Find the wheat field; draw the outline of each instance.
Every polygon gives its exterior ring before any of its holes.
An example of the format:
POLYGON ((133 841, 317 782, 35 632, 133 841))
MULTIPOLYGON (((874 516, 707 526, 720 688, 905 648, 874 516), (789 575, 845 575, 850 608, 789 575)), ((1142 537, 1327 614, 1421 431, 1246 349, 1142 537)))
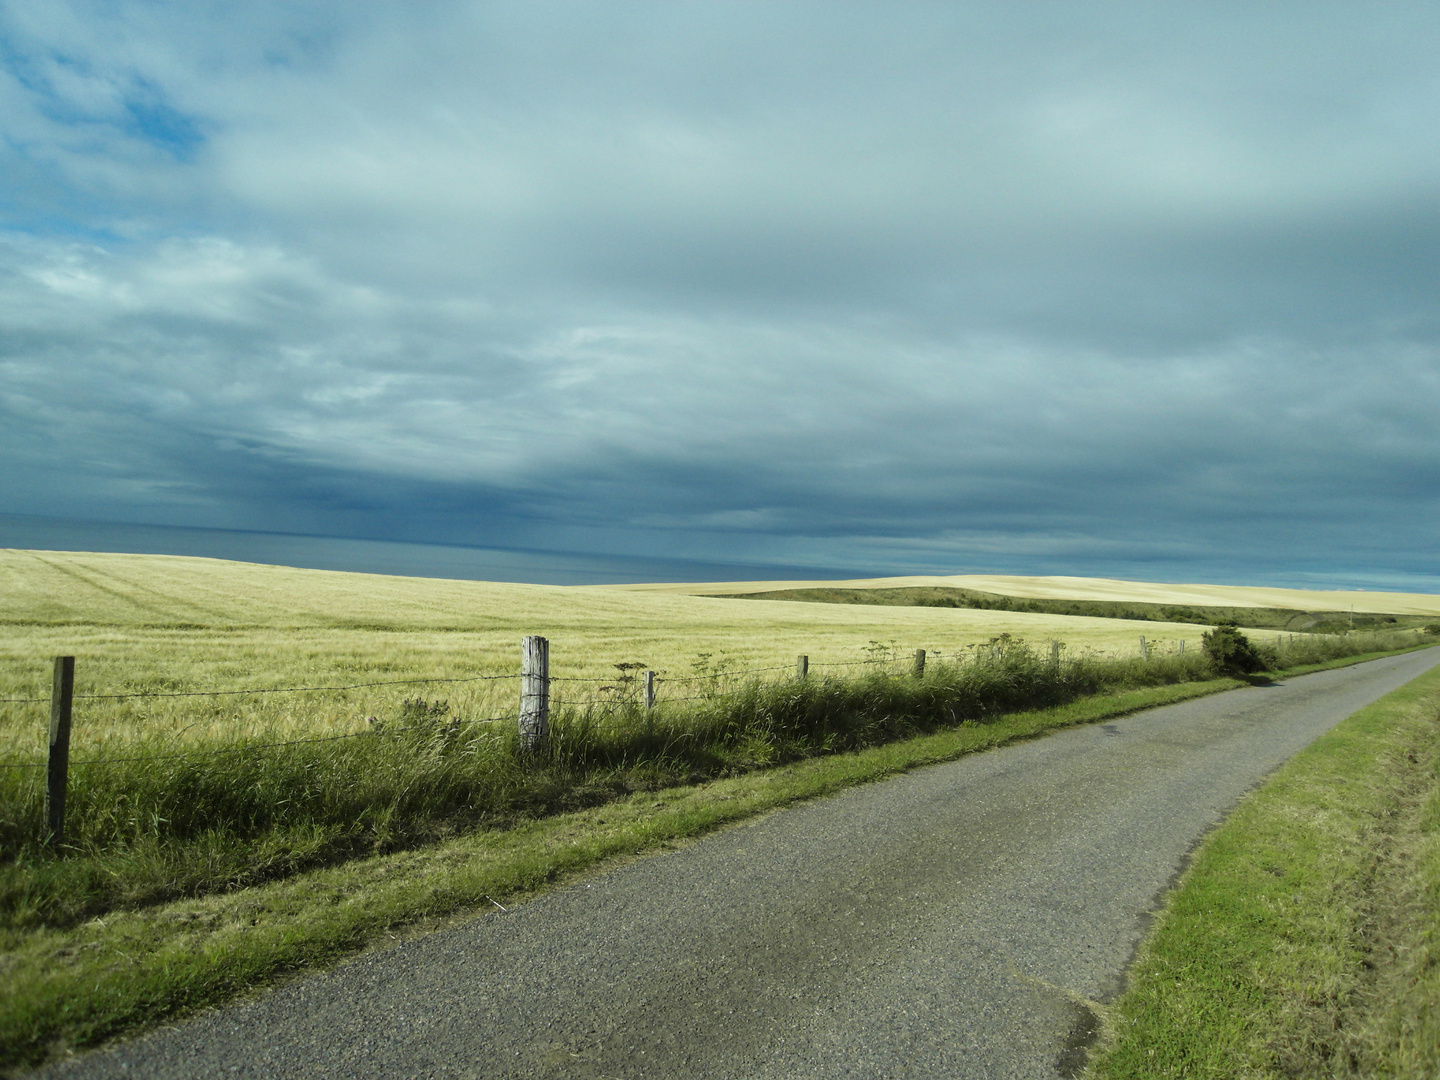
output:
POLYGON ((718 595, 815 588, 886 589, 913 587, 942 587, 966 589, 1025 599, 1065 599, 1208 606, 1289 608, 1299 611, 1346 611, 1407 615, 1440 615, 1440 595, 1349 590, 1307 590, 1272 587, 1147 582, 1116 579, 1053 576, 949 575, 945 576, 907 576, 850 580, 734 582, 691 584, 638 584, 608 587, 634 591, 718 595))
MULTIPOLYGON (((557 701, 593 700, 624 692, 616 665, 633 663, 659 672, 661 698, 684 696, 698 672, 765 669, 781 674, 807 653, 814 671, 927 649, 932 656, 952 656, 1004 633, 1042 646, 1054 638, 1072 652, 1134 656, 1141 632, 1160 651, 1197 646, 1203 626, 1008 612, 725 599, 695 594, 731 588, 705 585, 567 587, 415 578, 309 570, 190 557, 0 550, 0 698, 38 700, 0 703, 0 755, 6 761, 38 761, 44 752, 52 657, 77 656, 74 756, 111 756, 135 737, 172 737, 183 744, 212 737, 283 738, 362 729, 372 718, 393 715, 406 697, 442 698, 467 719, 515 713, 520 639, 530 633, 548 637, 557 701), (506 675, 506 679, 251 695, 86 700, 87 695, 191 693, 506 675)), ((952 583, 963 579, 905 579, 863 583, 952 583)))

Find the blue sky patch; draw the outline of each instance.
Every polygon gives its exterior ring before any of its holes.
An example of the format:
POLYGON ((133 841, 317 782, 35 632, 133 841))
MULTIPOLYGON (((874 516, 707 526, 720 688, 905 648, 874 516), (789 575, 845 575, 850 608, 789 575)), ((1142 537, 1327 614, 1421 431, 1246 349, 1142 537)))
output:
POLYGON ((182 161, 191 160, 204 139, 199 122, 166 103, 155 88, 142 82, 126 95, 123 103, 130 120, 128 126, 130 131, 182 161))

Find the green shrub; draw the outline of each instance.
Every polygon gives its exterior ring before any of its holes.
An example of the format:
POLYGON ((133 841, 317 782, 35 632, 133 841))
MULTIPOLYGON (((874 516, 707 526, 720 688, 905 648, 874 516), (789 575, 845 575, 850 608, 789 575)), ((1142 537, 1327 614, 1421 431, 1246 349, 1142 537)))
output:
POLYGON ((1268 665, 1264 656, 1233 623, 1222 623, 1202 635, 1203 650, 1214 667, 1221 672, 1234 675, 1251 674, 1265 669, 1268 665))

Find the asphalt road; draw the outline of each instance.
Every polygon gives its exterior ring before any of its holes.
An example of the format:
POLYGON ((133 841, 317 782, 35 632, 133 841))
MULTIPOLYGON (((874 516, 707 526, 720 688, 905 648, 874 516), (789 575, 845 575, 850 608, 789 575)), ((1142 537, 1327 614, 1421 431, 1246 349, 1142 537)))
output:
POLYGON ((936 766, 760 818, 672 852, 631 862, 525 904, 411 941, 135 1041, 55 1066, 48 1074, 66 1077, 529 1077, 771 1080, 775 1078, 1050 1078, 1075 1074, 1096 1023, 1086 1002, 1114 996, 1151 912, 1199 837, 1265 774, 1349 714, 1440 662, 1438 649, 1170 706, 936 766))

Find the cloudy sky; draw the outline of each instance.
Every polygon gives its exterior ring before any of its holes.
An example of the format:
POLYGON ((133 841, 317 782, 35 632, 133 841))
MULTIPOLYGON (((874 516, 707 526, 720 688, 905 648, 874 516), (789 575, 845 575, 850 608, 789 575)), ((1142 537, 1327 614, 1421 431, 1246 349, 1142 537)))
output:
POLYGON ((1421 3, 616 2, 0 2, 0 512, 112 521, 803 565, 879 573, 996 571, 1440 589, 1440 54, 1440 5, 1421 3))

